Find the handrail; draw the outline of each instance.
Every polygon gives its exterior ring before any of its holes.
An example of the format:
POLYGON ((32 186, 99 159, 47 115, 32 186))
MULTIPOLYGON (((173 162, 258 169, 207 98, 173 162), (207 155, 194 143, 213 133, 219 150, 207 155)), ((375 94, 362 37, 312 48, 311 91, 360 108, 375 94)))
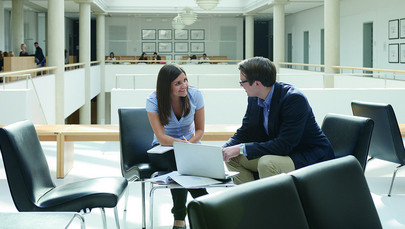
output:
POLYGON ((194 63, 224 63, 233 62, 237 63, 241 61, 242 60, 139 60, 133 59, 135 60, 105 60, 106 63, 152 63, 159 62, 157 63, 171 62, 175 62, 194 63))
POLYGON ((401 73, 405 74, 405 70, 402 70, 386 69, 368 68, 364 67, 357 67, 339 66, 331 66, 332 68, 341 69, 341 70, 346 69, 354 70, 367 71, 384 72, 397 73, 401 73))
POLYGON ((58 68, 54 66, 52 67, 44 67, 32 69, 21 70, 17 71, 4 72, 0 73, 0 77, 10 75, 16 75, 29 74, 38 72, 49 71, 55 70, 58 68))
POLYGON ((326 65, 310 64, 298 63, 282 62, 278 62, 278 64, 283 65, 292 65, 301 66, 316 67, 324 68, 325 66, 326 65))
POLYGON ((65 68, 70 67, 80 67, 85 65, 85 63, 75 63, 73 64, 65 64, 65 68))

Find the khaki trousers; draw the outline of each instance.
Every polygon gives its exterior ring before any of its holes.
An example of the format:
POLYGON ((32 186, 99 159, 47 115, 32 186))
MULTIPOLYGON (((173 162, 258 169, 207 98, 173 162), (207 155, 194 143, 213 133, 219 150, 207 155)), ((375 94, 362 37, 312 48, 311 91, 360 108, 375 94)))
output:
POLYGON ((282 173, 286 173, 295 170, 294 164, 291 158, 287 156, 267 155, 261 157, 253 160, 248 160, 246 156, 242 155, 233 158, 228 162, 225 163, 229 171, 237 171, 240 173, 234 177, 234 184, 240 184, 255 180, 254 178, 253 172, 258 172, 259 178, 263 178, 271 176, 282 173))

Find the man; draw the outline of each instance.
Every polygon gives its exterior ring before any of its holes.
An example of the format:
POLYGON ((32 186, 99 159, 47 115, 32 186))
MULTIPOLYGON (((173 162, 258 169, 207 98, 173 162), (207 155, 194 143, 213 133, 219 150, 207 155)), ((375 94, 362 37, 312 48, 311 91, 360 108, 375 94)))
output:
POLYGON ((209 62, 206 62, 210 60, 209 57, 208 58, 205 52, 200 59, 202 62, 200 63, 208 63, 209 65, 209 62))
POLYGON ((156 53, 158 52, 154 52, 153 56, 153 60, 156 61, 154 63, 156 64, 160 62, 157 60, 161 60, 161 57, 156 53))
POLYGON ((224 160, 229 170, 241 172, 234 179, 236 185, 254 180, 254 173, 258 172, 260 178, 288 172, 309 165, 334 158, 332 146, 316 122, 314 115, 306 97, 298 90, 291 85, 276 81, 276 68, 268 58, 256 57, 239 62, 240 78, 240 84, 245 90, 248 96, 248 107, 242 125, 224 146, 223 151, 224 160))
POLYGON ((37 64, 38 65, 45 66, 45 64, 46 60, 41 48, 39 47, 38 42, 34 42, 34 46, 36 47, 35 56, 35 61, 37 64))

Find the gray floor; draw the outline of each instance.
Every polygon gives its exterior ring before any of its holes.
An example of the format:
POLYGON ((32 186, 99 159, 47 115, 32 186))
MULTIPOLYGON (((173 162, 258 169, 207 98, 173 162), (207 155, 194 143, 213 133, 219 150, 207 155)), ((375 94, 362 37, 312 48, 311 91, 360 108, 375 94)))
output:
MULTIPOLYGON (((366 171, 366 177, 377 209, 384 228, 388 229, 405 228, 405 211, 403 211, 405 204, 405 168, 397 173, 397 177, 395 181, 392 196, 388 198, 387 194, 391 179, 392 173, 397 165, 379 160, 373 160, 368 163, 366 171)), ((104 176, 121 176, 119 161, 119 142, 84 142, 80 143, 75 143, 75 166, 65 179, 55 179, 55 183, 58 185, 88 178, 104 176)), ((141 228, 141 211, 140 184, 130 183, 130 194, 127 212, 123 211, 124 207, 124 199, 123 197, 118 206, 121 228, 141 228)), ((170 212, 171 206, 171 199, 169 190, 159 190, 155 192, 154 215, 154 228, 171 228, 173 219, 170 212)), ((11 198, 8 187, 3 164, 1 161, 0 166, 0 212, 17 212, 11 198)), ((48 161, 52 176, 55 177, 56 159, 56 143, 52 142, 43 142, 42 145, 48 161)), ((93 212, 84 216, 86 221, 86 228, 102 228, 101 215, 99 209, 94 209, 93 212)), ((114 214, 113 209, 106 209, 108 228, 115 228, 114 214)), ((75 221, 70 228, 79 228, 79 223, 75 221)), ((210 193, 223 190, 219 189, 209 189, 210 193)), ((214 142, 214 144, 222 144, 219 142, 214 142)))

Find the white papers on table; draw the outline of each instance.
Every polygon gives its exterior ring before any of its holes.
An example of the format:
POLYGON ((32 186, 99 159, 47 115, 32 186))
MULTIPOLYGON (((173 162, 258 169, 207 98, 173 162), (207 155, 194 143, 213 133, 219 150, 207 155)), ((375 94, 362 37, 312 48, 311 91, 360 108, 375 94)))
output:
POLYGON ((164 153, 168 151, 173 149, 173 147, 171 146, 164 146, 158 145, 148 150, 147 153, 163 154, 164 153))
POLYGON ((180 185, 186 188, 201 187, 207 186, 209 185, 222 183, 222 182, 211 178, 195 176, 182 175, 177 172, 178 171, 173 171, 173 172, 153 178, 146 180, 148 181, 158 183, 164 183, 166 184, 172 180, 179 184, 180 185))

